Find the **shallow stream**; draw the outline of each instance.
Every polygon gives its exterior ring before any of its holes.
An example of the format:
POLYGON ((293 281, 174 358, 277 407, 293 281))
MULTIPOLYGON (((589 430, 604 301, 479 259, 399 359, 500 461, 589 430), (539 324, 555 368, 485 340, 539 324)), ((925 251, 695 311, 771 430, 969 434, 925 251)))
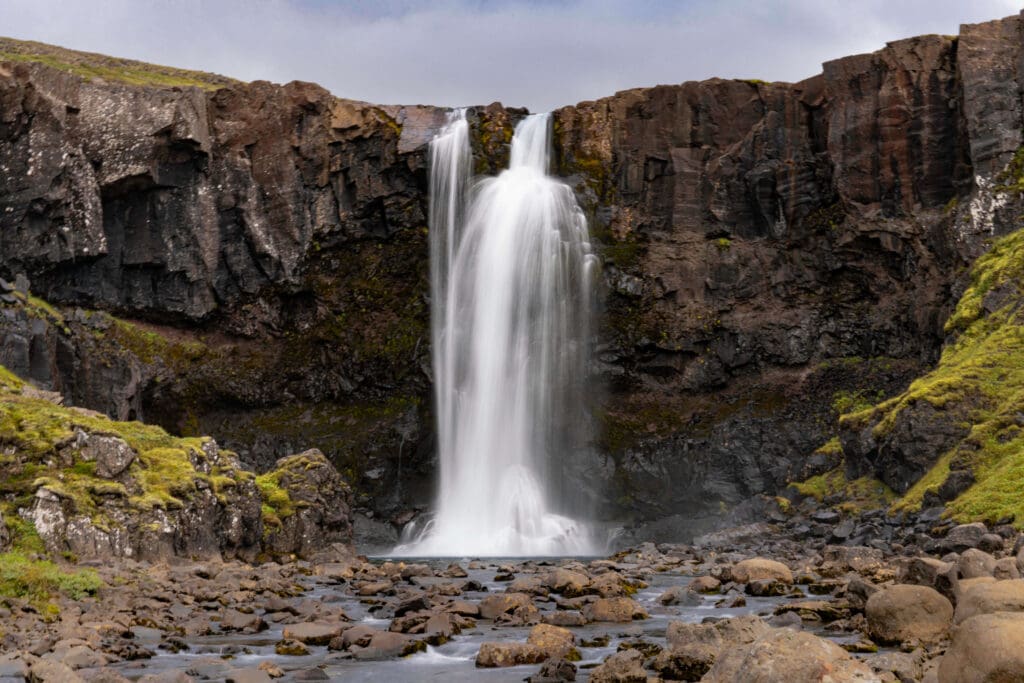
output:
MULTIPOLYGON (((184 671, 198 680, 227 681, 233 669, 254 667, 269 659, 286 673, 282 681, 307 680, 302 673, 318 667, 332 680, 351 682, 398 683, 425 681, 467 682, 521 682, 539 669, 539 664, 498 669, 482 669, 474 666, 477 653, 483 641, 526 641, 530 627, 492 627, 488 621, 480 620, 476 628, 465 630, 445 644, 405 658, 377 661, 350 660, 349 654, 312 646, 308 656, 282 656, 275 653, 275 644, 282 639, 283 625, 270 622, 270 629, 257 634, 220 634, 184 639, 191 649, 174 654, 157 648, 163 634, 154 629, 134 628, 138 642, 157 653, 152 659, 118 663, 113 667, 132 680, 161 671, 184 671)), ((696 623, 707 617, 727 618, 747 614, 772 615, 777 606, 794 598, 745 596, 746 606, 733 608, 716 608, 714 604, 724 599, 722 595, 706 595, 699 606, 662 606, 657 600, 668 587, 686 585, 695 577, 671 571, 650 575, 647 587, 633 596, 647 611, 651 618, 626 624, 598 623, 572 628, 582 659, 578 665, 577 681, 588 681, 590 668, 598 664, 624 642, 637 639, 664 645, 668 621, 677 620, 696 623), (583 641, 597 640, 608 635, 608 644, 600 647, 580 646, 583 641)), ((314 577, 301 576, 298 581, 313 588, 303 597, 338 603, 354 621, 386 631, 391 620, 375 618, 361 599, 347 593, 346 584, 326 586, 317 583, 314 577)), ((473 602, 506 589, 507 583, 493 580, 500 565, 523 563, 523 558, 485 560, 483 569, 469 569, 469 559, 458 562, 472 579, 484 585, 488 591, 466 592, 460 597, 473 602)), ((857 635, 811 630, 838 643, 857 641, 857 635)), ((443 570, 453 561, 449 558, 403 559, 408 562, 422 562, 443 570)), ((542 612, 555 610, 555 602, 535 601, 542 612)), ((560 560, 546 557, 535 562, 556 565, 560 560)))

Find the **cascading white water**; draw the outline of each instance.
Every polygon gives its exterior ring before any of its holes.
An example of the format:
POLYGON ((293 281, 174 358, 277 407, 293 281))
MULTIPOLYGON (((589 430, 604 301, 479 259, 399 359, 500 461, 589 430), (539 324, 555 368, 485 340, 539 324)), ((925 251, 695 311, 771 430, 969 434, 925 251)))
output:
POLYGON ((594 285, 599 262, 590 252, 586 222, 570 188, 549 176, 550 114, 530 115, 517 126, 512 141, 509 169, 496 177, 480 179, 469 191, 471 156, 465 111, 458 111, 431 144, 430 211, 434 364, 440 464, 440 490, 434 519, 417 540, 398 547, 394 554, 512 556, 589 554, 596 551, 586 525, 556 512, 560 456, 580 444, 577 435, 586 421, 584 402, 594 285))

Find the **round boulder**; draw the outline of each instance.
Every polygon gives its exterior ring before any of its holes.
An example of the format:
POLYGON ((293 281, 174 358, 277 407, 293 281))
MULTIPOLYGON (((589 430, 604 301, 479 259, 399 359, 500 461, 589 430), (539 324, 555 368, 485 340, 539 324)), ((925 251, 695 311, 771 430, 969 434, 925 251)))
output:
POLYGON ((791 570, 785 565, 779 562, 765 558, 753 558, 739 562, 731 568, 730 574, 733 581, 744 584, 759 580, 766 580, 789 584, 793 584, 793 576, 791 570))
POLYGON ((958 624, 978 615, 999 612, 1024 612, 1024 580, 1015 580, 996 581, 975 584, 966 589, 960 596, 957 605, 954 621, 958 624))
POLYGON ((1024 613, 999 612, 992 614, 981 614, 967 619, 956 628, 951 645, 940 661, 938 672, 938 683, 994 683, 1024 680, 1024 613))
POLYGON ((884 643, 902 643, 916 641, 924 643, 935 642, 943 637, 952 623, 953 607, 949 600, 933 589, 923 586, 900 584, 881 589, 868 599, 865 609, 870 635, 877 641, 884 643))
POLYGON ((836 644, 808 633, 789 629, 772 629, 751 644, 724 650, 701 680, 705 683, 733 683, 740 680, 746 683, 818 683, 827 680, 847 683, 877 681, 878 677, 863 663, 857 660, 836 644))
POLYGON ((649 615, 636 601, 625 597, 616 597, 612 598, 601 598, 588 605, 584 609, 584 615, 588 622, 627 622, 640 619, 646 619, 649 615))
POLYGON ((528 637, 528 643, 534 646, 544 653, 546 657, 553 658, 579 657, 579 653, 574 649, 575 637, 572 632, 565 628, 547 624, 540 624, 533 627, 528 637))
POLYGON ((958 566, 961 579, 967 579, 993 576, 996 562, 995 558, 985 551, 975 548, 969 548, 963 552, 958 560, 958 566))

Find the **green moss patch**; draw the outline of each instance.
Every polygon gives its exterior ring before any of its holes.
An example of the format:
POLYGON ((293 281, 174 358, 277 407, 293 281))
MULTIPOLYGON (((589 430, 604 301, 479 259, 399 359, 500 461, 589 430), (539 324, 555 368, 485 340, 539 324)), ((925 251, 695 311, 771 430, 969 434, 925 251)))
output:
POLYGON ((35 549, 40 545, 16 514, 19 508, 28 506, 37 489, 45 487, 70 503, 75 514, 89 516, 99 527, 109 526, 102 510, 113 499, 118 499, 118 505, 139 511, 179 508, 204 484, 219 494, 252 474, 213 465, 209 474, 198 471, 192 463, 207 460, 203 448, 206 438, 175 438, 161 428, 136 422, 117 422, 95 413, 62 406, 21 392, 23 383, 11 379, 11 373, 0 366, 0 453, 0 506, 12 534, 24 541, 21 545, 35 549), (78 430, 91 434, 116 436, 124 440, 138 454, 125 475, 118 481, 98 477, 95 462, 79 459, 73 438, 78 430))
MULTIPOLYGON (((845 466, 841 464, 832 470, 792 485, 801 495, 811 497, 820 502, 828 502, 832 499, 838 499, 837 509, 850 514, 887 507, 896 497, 895 493, 883 483, 871 477, 862 477, 851 481, 847 479, 844 472, 845 466)), ((825 447, 832 447, 828 443, 825 447)))
POLYGON ((898 509, 919 509, 926 491, 938 489, 953 466, 972 469, 977 483, 946 507, 954 520, 995 520, 1013 516, 1019 525, 1024 525, 1024 496, 1019 495, 1024 481, 1024 299, 1024 229, 996 241, 989 252, 977 260, 973 268, 971 282, 945 327, 954 340, 946 347, 936 368, 912 383, 906 391, 873 407, 842 416, 841 421, 853 428, 872 425, 876 438, 884 438, 892 429, 902 411, 922 400, 969 428, 967 436, 946 453, 937 455, 936 465, 894 506, 898 509))
POLYGON ((75 75, 89 81, 96 79, 139 86, 164 87, 196 87, 209 90, 230 86, 241 82, 221 75, 157 65, 98 54, 70 50, 37 42, 0 38, 0 61, 38 63, 75 75))
POLYGON ((18 550, 0 554, 0 595, 28 600, 39 606, 60 595, 77 600, 93 595, 104 585, 95 570, 87 568, 81 569, 65 568, 46 560, 33 559, 18 550))

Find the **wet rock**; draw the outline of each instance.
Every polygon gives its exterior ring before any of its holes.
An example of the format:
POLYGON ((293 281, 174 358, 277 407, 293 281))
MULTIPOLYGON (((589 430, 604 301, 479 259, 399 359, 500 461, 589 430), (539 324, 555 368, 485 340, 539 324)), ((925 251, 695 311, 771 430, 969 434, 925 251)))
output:
POLYGON ((248 633, 256 633, 267 629, 268 625, 262 618, 254 614, 248 614, 232 609, 226 609, 221 617, 220 626, 221 630, 248 633))
POLYGON ((552 612, 544 613, 541 618, 543 623, 561 627, 578 627, 586 625, 587 621, 583 614, 579 611, 575 610, 560 610, 552 612))
POLYGON ((627 650, 618 652, 605 659, 600 665, 591 670, 590 679, 591 683, 647 683, 647 674, 644 668, 644 655, 636 650, 627 650))
POLYGON ((953 609, 950 601, 933 589, 924 586, 894 585, 883 588, 869 598, 865 608, 869 633, 876 641, 884 643, 898 643, 913 642, 932 643, 944 637, 952 623, 953 609))
POLYGON ((541 665, 540 670, 528 679, 528 683, 558 683, 571 682, 576 680, 576 666, 570 662, 564 659, 550 659, 541 665))
POLYGON ((73 670, 104 667, 109 660, 102 654, 95 651, 86 644, 73 644, 63 640, 55 645, 52 653, 44 655, 44 659, 51 659, 62 663, 73 670))
POLYGON ((358 595, 369 596, 393 591, 393 584, 389 581, 379 581, 375 582, 370 582, 362 584, 357 590, 358 595))
POLYGON ((358 624, 342 632, 341 638, 341 647, 332 647, 332 649, 347 649, 353 646, 358 646, 363 647, 368 645, 374 635, 380 631, 366 624, 358 624))
POLYGON ((590 578, 582 573, 562 568, 556 568, 543 577, 543 585, 553 592, 562 594, 566 597, 577 597, 586 594, 591 582, 590 578))
POLYGON ((311 645, 326 645, 334 638, 340 636, 345 629, 345 625, 313 622, 289 625, 284 628, 282 636, 285 640, 292 640, 311 645))
POLYGON ((40 659, 31 665, 29 675, 29 679, 35 683, 82 683, 83 679, 68 666, 60 662, 54 660, 40 659))
POLYGON ((532 607, 532 601, 530 596, 522 593, 506 593, 502 594, 492 595, 481 600, 478 606, 480 616, 485 619, 489 619, 493 620, 503 615, 510 614, 516 610, 522 608, 532 607))
POLYGON ((236 669, 230 672, 226 679, 227 683, 271 683, 273 679, 268 673, 258 668, 246 668, 244 669, 236 669))
POLYGON ((720 581, 714 577, 710 576, 701 576, 694 579, 688 586, 689 589, 700 593, 714 593, 718 591, 721 585, 720 581))
POLYGON ((938 683, 993 683, 997 681, 1015 681, 1024 680, 1024 613, 1017 612, 1011 613, 1000 612, 991 614, 979 614, 964 620, 954 631, 951 644, 940 661, 938 672, 938 683))
POLYGON ((429 644, 435 646, 441 645, 448 641, 453 635, 459 633, 460 629, 452 623, 452 620, 448 613, 441 613, 432 614, 426 621, 422 633, 425 641, 429 644))
POLYGON ((446 610, 451 613, 462 616, 471 618, 480 616, 480 609, 478 605, 465 600, 454 600, 446 606, 446 610))
POLYGON ((671 605, 698 606, 704 602, 703 597, 688 586, 673 586, 666 590, 658 599, 659 603, 666 606, 671 605))
POLYGON ((836 644, 805 632, 788 629, 772 629, 749 645, 726 649, 701 681, 708 683, 731 683, 742 680, 746 683, 820 683, 826 674, 829 680, 851 682, 855 681, 874 682, 877 678, 866 665, 855 659, 836 644))
POLYGON ((425 642, 400 633, 376 631, 371 637, 368 644, 362 647, 353 645, 350 649, 356 659, 363 660, 377 660, 409 655, 418 652, 425 651, 425 642))
POLYGON ((539 624, 531 629, 527 642, 540 650, 549 658, 565 658, 573 654, 578 659, 580 654, 574 650, 575 638, 572 632, 565 628, 546 624, 539 624))
POLYGON ((475 661, 478 668, 492 668, 516 666, 526 664, 537 664, 547 659, 548 655, 536 646, 530 643, 512 642, 483 642, 481 646, 475 661))
POLYGON ((613 598, 600 598, 585 607, 582 613, 588 622, 629 622, 635 620, 648 618, 648 614, 636 601, 625 597, 615 597, 613 598))
POLYGON ((304 643, 294 640, 285 639, 275 644, 275 651, 278 655, 287 656, 304 656, 309 654, 309 649, 304 643))
POLYGON ((786 583, 770 579, 758 579, 753 580, 746 584, 746 591, 751 595, 761 597, 782 596, 788 594, 791 589, 790 585, 786 583))

